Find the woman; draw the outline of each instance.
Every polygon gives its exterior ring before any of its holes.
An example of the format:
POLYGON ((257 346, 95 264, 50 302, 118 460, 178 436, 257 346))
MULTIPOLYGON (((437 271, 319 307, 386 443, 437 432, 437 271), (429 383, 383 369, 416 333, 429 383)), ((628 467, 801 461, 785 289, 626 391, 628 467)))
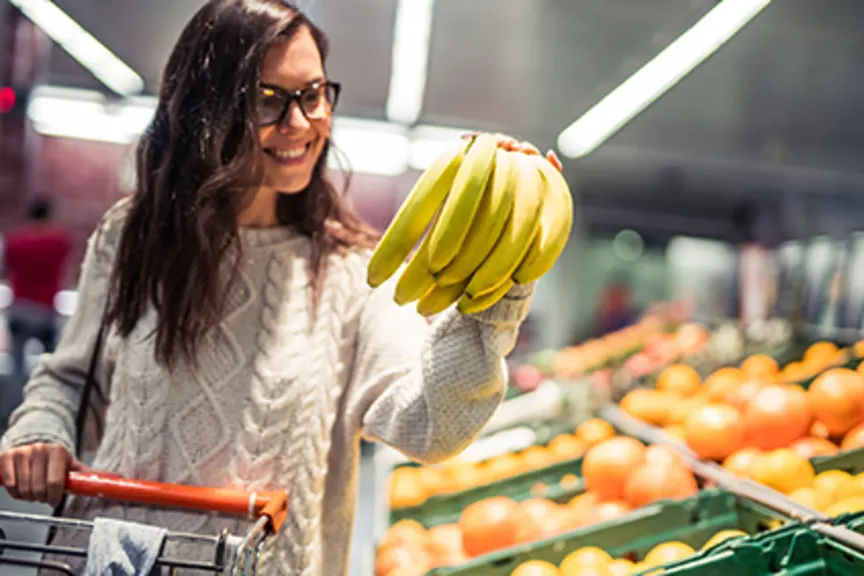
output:
MULTIPOLYGON (((138 479, 252 489, 287 489, 290 517, 266 549, 263 574, 343 574, 347 572, 361 437, 390 444, 415 460, 435 462, 457 453, 473 439, 500 403, 505 389, 504 355, 510 351, 533 294, 533 286, 517 286, 496 306, 468 318, 451 309, 428 328, 421 316, 392 302, 392 283, 371 291, 365 283, 365 266, 376 237, 350 211, 325 177, 332 113, 340 88, 325 75, 325 35, 284 0, 212 0, 188 23, 167 63, 155 118, 138 146, 138 189, 134 198, 111 209, 90 241, 82 272, 81 299, 54 355, 46 357, 30 379, 23 404, 13 415, 0 458, 6 489, 22 499, 57 502, 66 470, 82 466, 71 459, 74 415, 106 297, 111 324, 97 377, 111 389, 104 439, 92 465, 97 469, 138 479)), ((226 525, 239 532, 248 524, 223 517, 135 508, 114 503, 79 499, 72 501, 65 514, 76 517, 110 516, 165 526, 171 530, 216 533, 226 525)))

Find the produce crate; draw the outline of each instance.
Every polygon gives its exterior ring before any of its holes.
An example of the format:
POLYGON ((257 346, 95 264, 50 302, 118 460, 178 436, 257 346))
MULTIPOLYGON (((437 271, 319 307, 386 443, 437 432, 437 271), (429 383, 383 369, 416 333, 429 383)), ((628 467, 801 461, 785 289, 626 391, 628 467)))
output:
MULTIPOLYGON (((850 576, 864 573, 864 554, 799 525, 793 525, 753 538, 728 541, 711 550, 705 551, 688 559, 666 566, 662 573, 666 576, 707 576, 711 575, 766 576, 781 574, 788 576, 850 576)), ((649 570, 638 574, 648 575, 653 571, 649 570)))
POLYGON ((656 545, 671 540, 682 541, 697 549, 719 530, 737 529, 753 534, 770 530, 771 522, 783 518, 774 512, 756 503, 716 488, 701 490, 697 496, 681 501, 669 501, 657 502, 634 511, 622 518, 598 524, 546 540, 479 557, 461 566, 450 568, 439 568, 429 572, 426 576, 509 576, 518 565, 529 560, 545 560, 559 565, 568 554, 581 547, 598 546, 614 557, 628 557, 639 560, 656 545))
POLYGON ((860 448, 830 456, 824 456, 812 458, 811 461, 817 474, 829 470, 842 470, 854 475, 864 472, 864 448, 860 448))

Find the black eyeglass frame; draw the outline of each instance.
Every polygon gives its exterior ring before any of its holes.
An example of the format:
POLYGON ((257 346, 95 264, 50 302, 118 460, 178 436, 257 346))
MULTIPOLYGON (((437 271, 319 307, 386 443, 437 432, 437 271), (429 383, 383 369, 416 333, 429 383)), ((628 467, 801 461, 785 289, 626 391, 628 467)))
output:
POLYGON ((341 91, 341 83, 329 80, 315 82, 303 88, 289 91, 274 85, 263 83, 259 84, 259 90, 265 89, 270 90, 281 96, 285 99, 285 103, 281 112, 276 120, 268 122, 259 121, 260 126, 269 126, 281 124, 289 113, 292 104, 296 102, 299 109, 306 119, 310 121, 322 119, 320 118, 310 118, 302 105, 302 97, 307 93, 329 87, 333 92, 332 102, 329 102, 329 114, 331 116, 337 105, 341 91))

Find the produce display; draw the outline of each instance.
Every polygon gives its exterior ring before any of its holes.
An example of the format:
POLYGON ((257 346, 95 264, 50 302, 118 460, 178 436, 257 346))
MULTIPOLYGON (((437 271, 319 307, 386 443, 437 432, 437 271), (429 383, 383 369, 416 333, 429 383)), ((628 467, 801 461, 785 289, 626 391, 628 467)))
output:
POLYGON ((571 231, 573 207, 570 190, 558 167, 532 147, 490 134, 481 133, 465 139, 437 158, 418 180, 381 239, 368 265, 367 282, 375 288, 395 274, 419 243, 396 284, 394 300, 401 305, 417 301, 417 311, 424 316, 438 314, 454 304, 464 313, 476 313, 489 307, 502 298, 514 284, 529 284, 548 272, 564 250, 571 231))
POLYGON ((850 551, 837 527, 864 532, 864 342, 845 347, 826 340, 797 345, 778 331, 749 347, 751 353, 707 370, 698 355, 716 354, 717 336, 729 337, 725 327, 713 331, 692 322, 667 323, 654 315, 612 335, 558 352, 550 366, 555 377, 564 380, 589 376, 614 364, 619 372, 639 365, 632 359, 652 357, 651 369, 635 370, 637 386, 599 412, 608 420, 593 417, 538 444, 473 463, 458 458, 435 466, 403 465, 392 470, 389 483, 390 525, 377 544, 375 576, 558 576, 670 574, 694 576, 731 573, 764 576, 782 571, 801 576, 864 573, 864 554, 850 551), (819 522, 839 523, 827 534, 819 522), (639 429, 613 414, 625 414, 639 429), (817 523, 804 522, 803 511, 817 523))

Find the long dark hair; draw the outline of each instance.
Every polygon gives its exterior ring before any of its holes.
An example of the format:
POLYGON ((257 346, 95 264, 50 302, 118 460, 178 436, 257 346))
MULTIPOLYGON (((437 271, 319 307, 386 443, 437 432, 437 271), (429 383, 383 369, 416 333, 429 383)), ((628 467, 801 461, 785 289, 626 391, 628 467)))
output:
MULTIPOLYGON (((326 36, 293 5, 285 0, 210 0, 186 25, 165 67, 156 113, 137 147, 137 187, 120 240, 112 283, 113 301, 108 314, 122 336, 128 336, 151 304, 158 315, 155 343, 157 361, 170 367, 180 355, 194 363, 198 344, 220 322, 239 264, 238 216, 263 178, 256 114, 260 65, 272 43, 292 37, 303 26, 311 32, 324 62, 328 51, 326 36)), ((372 247, 378 235, 355 215, 325 175, 330 144, 328 140, 317 163, 307 190, 278 196, 278 220, 310 238, 312 283, 309 296, 313 313, 319 302, 328 254, 358 246, 372 247)))

